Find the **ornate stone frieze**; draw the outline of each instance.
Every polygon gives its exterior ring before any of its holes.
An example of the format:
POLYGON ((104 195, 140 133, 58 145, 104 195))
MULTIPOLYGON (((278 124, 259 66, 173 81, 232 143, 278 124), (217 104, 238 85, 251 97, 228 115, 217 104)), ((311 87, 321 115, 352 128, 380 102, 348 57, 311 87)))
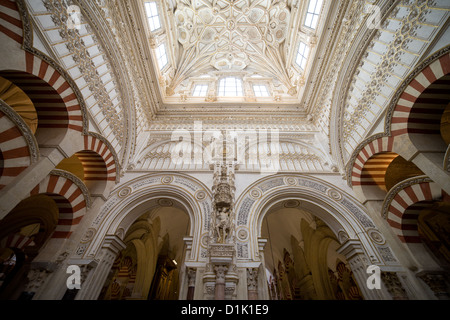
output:
POLYGON ((247 286, 248 290, 257 290, 258 288, 258 275, 259 269, 257 268, 247 268, 247 286))
POLYGON ((385 285, 388 291, 391 295, 394 300, 407 300, 409 299, 403 286, 396 272, 381 272, 381 279, 385 285))
POLYGON ((424 271, 415 275, 425 282, 434 293, 438 299, 442 299, 449 300, 450 294, 449 277, 447 273, 441 272, 433 272, 424 271))

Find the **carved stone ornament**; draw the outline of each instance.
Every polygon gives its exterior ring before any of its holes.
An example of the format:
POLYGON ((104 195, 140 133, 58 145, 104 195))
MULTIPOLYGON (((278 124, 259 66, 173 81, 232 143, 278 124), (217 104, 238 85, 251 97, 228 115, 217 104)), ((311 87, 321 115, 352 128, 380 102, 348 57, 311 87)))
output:
POLYGON ((188 287, 195 287, 196 275, 196 269, 194 268, 189 268, 187 269, 188 283, 188 287))
POLYGON ((231 258, 233 257, 235 251, 234 249, 234 245, 232 244, 211 244, 210 247, 210 256, 212 257, 231 258))
POLYGON ((382 272, 381 274, 381 278, 386 287, 388 291, 391 295, 394 300, 408 300, 408 295, 407 297, 406 291, 403 287, 398 276, 395 272, 382 272))
POLYGON ((430 288, 436 296, 440 299, 448 299, 450 292, 448 282, 448 274, 440 272, 428 272, 424 271, 417 274, 417 277, 424 281, 430 288))
POLYGON ((248 290, 257 290, 258 277, 258 273, 259 269, 257 268, 247 268, 247 282, 248 290))
POLYGON ((228 267, 225 265, 217 265, 213 267, 216 275, 216 283, 219 284, 224 284, 225 282, 225 277, 227 270, 228 272, 228 267))

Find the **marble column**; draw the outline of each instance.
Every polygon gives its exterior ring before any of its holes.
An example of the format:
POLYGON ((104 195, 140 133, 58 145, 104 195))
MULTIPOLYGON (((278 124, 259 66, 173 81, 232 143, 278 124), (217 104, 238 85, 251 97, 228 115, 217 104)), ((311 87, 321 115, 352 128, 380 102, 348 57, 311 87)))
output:
POLYGON ((376 300, 391 299, 389 293, 386 292, 386 288, 382 286, 382 288, 378 289, 369 289, 367 285, 367 280, 369 276, 367 270, 370 264, 368 259, 365 253, 362 245, 359 240, 354 240, 348 239, 337 251, 338 253, 343 254, 346 258, 349 264, 359 288, 363 295, 366 300, 376 300))
POLYGON ((86 280, 84 284, 82 282, 81 288, 75 299, 78 300, 93 300, 97 299, 105 282, 109 272, 119 252, 127 247, 117 235, 106 235, 102 247, 99 253, 99 262, 95 269, 92 270, 89 275, 86 275, 86 280))
POLYGON ((187 300, 192 300, 194 299, 194 295, 196 278, 196 269, 194 268, 187 268, 188 285, 187 300))
POLYGON ((216 275, 215 292, 214 299, 217 300, 224 300, 225 298, 225 275, 228 269, 229 268, 225 265, 216 265, 215 264, 214 269, 216 275))

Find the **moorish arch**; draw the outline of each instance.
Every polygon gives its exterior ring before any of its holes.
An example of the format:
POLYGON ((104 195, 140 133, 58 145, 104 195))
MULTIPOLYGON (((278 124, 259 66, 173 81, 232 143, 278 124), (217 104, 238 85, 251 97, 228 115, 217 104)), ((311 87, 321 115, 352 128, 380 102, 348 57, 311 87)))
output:
POLYGON ((446 46, 434 53, 417 65, 399 86, 386 111, 384 132, 369 137, 356 147, 346 167, 347 182, 353 189, 357 197, 370 209, 372 216, 391 244, 399 254, 399 259, 411 269, 417 270, 414 276, 423 280, 422 275, 430 271, 439 273, 448 263, 448 259, 441 255, 438 248, 444 248, 446 240, 443 236, 447 224, 444 212, 448 210, 448 194, 450 190, 448 166, 449 149, 448 128, 448 107, 450 100, 448 93, 449 83, 449 53, 450 47, 446 46), (440 229, 430 227, 430 220, 439 221, 440 229))
POLYGON ((82 106, 72 86, 60 72, 47 62, 29 52, 23 51, 17 53, 24 58, 21 62, 20 59, 15 65, 8 61, 4 61, 5 64, 0 65, 0 75, 24 91, 30 98, 36 110, 38 118, 38 124, 36 132, 36 137, 40 145, 59 145, 64 149, 70 150, 69 133, 72 130, 81 134, 87 127, 82 106))
POLYGON ((449 265, 450 261, 445 249, 447 245, 446 237, 448 226, 448 215, 450 204, 448 197, 438 184, 434 182, 426 176, 420 176, 408 179, 398 184, 389 192, 384 201, 382 209, 382 216, 391 227, 393 232, 404 245, 417 262, 418 265, 427 268, 433 267, 438 269, 449 265), (439 220, 434 221, 425 219, 425 216, 430 215, 439 216, 439 220), (433 246, 441 247, 443 255, 441 260, 441 254, 432 249, 433 246))
POLYGON ((247 188, 237 200, 236 205, 236 215, 238 246, 248 247, 248 258, 260 261, 261 249, 266 240, 261 239, 264 218, 271 209, 287 202, 296 202, 299 209, 316 217, 322 221, 329 227, 340 246, 339 252, 345 255, 359 282, 360 287, 368 299, 373 293, 366 290, 364 282, 366 278, 363 274, 368 265, 378 265, 382 267, 399 264, 383 236, 367 213, 365 208, 351 196, 328 183, 318 178, 297 174, 281 174, 267 177, 259 180, 247 188), (358 253, 349 247, 358 248, 358 253))
POLYGON ((450 189, 447 167, 448 159, 448 140, 446 132, 446 122, 447 106, 450 102, 449 97, 446 93, 448 89, 448 74, 450 73, 449 54, 450 47, 446 46, 432 55, 417 66, 405 79, 392 99, 386 115, 384 132, 371 136, 356 147, 346 167, 347 181, 361 197, 363 201, 367 200, 361 186, 370 184, 363 181, 363 171, 366 164, 375 155, 385 153, 384 158, 389 153, 394 153, 413 163, 421 170, 437 182, 448 193, 450 189))
POLYGON ((31 164, 35 163, 39 159, 38 146, 37 142, 31 130, 22 117, 3 101, 0 101, 0 119, 1 123, 0 142, 0 152, 1 156, 0 171, 0 189, 2 189, 12 181, 31 164))
MULTIPOLYGON (((189 248, 182 259, 195 261, 200 258, 200 241, 201 235, 207 232, 209 215, 211 208, 211 194, 208 188, 200 181, 187 175, 178 173, 158 173, 146 175, 130 180, 114 190, 100 213, 93 221, 86 234, 81 241, 76 252, 70 259, 105 259, 106 255, 109 259, 115 258, 118 253, 127 247, 124 241, 130 236, 129 231, 133 229, 133 225, 145 214, 156 215, 161 214, 159 219, 163 220, 170 207, 187 215, 188 226, 185 230, 185 241, 189 248), (114 242, 117 249, 112 256, 107 255, 108 246, 104 244, 110 241, 114 242)), ((105 278, 101 278, 100 288, 88 286, 77 295, 76 299, 97 298, 105 278)), ((106 262, 99 270, 95 270, 91 274, 99 273, 106 277, 103 268, 109 268, 106 262)))
POLYGON ((110 191, 119 180, 119 174, 120 166, 117 155, 111 145, 104 137, 96 133, 90 132, 83 136, 83 146, 70 157, 64 159, 58 164, 56 168, 72 172, 75 175, 82 180, 89 190, 92 196, 99 196, 106 200, 110 191))
MULTIPOLYGON (((2 196, 8 197, 10 201, 2 204, 1 216, 5 215, 29 193, 36 183, 45 178, 48 173, 55 168, 55 164, 66 158, 70 158, 74 153, 84 149, 83 134, 89 135, 86 108, 78 88, 62 66, 41 52, 33 48, 28 35, 29 29, 24 27, 22 21, 26 16, 26 10, 23 6, 23 2, 5 1, 0 6, 3 20, 8 22, 0 34, 4 44, 12 53, 4 57, 0 63, 0 76, 5 88, 10 90, 2 92, 2 97, 6 99, 1 105, 14 110, 8 110, 7 115, 11 121, 16 122, 22 119, 25 124, 21 123, 17 125, 26 142, 15 139, 19 133, 8 124, 7 130, 3 131, 0 140, 5 142, 9 150, 2 150, 2 176, 0 184, 5 186, 21 174, 22 178, 20 182, 12 184, 2 190, 2 196), (11 94, 19 92, 26 97, 29 105, 18 105, 18 99, 12 99, 11 94), (28 119, 30 111, 34 111, 34 118, 28 119), (30 151, 26 150, 27 143, 30 151)), ((113 167, 107 167, 108 175, 112 176, 113 167)), ((112 187, 111 182, 105 190, 112 187)), ((93 180, 100 180, 97 176, 93 180)), ((105 179, 112 180, 110 176, 105 179)))
POLYGON ((14 277, 10 279, 11 283, 17 283, 15 288, 6 288, 7 292, 18 294, 20 289, 23 295, 33 297, 37 292, 28 280, 40 276, 44 281, 49 273, 40 274, 39 265, 48 265, 50 269, 58 265, 54 261, 70 246, 71 236, 77 229, 91 203, 89 193, 83 182, 68 172, 54 169, 50 174, 31 190, 31 192, 0 221, 0 240, 3 248, 14 248, 16 254, 25 253, 25 263, 14 277))

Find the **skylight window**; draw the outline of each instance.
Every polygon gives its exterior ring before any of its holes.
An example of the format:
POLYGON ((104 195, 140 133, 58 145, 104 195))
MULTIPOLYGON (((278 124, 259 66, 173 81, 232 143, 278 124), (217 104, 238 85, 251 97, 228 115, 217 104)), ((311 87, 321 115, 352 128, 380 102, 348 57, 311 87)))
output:
POLYGON ((167 55, 164 43, 161 44, 161 45, 156 48, 156 58, 158 62, 161 71, 167 65, 168 61, 167 55))
POLYGON ((319 19, 319 15, 322 5, 323 0, 310 0, 309 5, 307 11, 305 22, 305 26, 314 29, 317 27, 318 19, 319 19))
POLYGON ((234 77, 226 77, 221 80, 219 86, 219 96, 223 96, 228 97, 233 96, 235 97, 239 96, 243 96, 242 84, 242 80, 234 77))
POLYGON ((161 27, 158 11, 156 2, 145 2, 145 8, 150 28, 151 31, 155 31, 161 27))
POLYGON ((195 97, 202 97, 206 96, 208 88, 208 85, 204 84, 199 84, 195 86, 192 96, 195 97))
POLYGON ((269 97, 269 93, 266 85, 253 85, 253 90, 256 97, 269 97))
POLYGON ((305 69, 308 56, 309 52, 309 48, 305 43, 301 42, 300 42, 297 54, 296 61, 297 65, 303 70, 305 69))

